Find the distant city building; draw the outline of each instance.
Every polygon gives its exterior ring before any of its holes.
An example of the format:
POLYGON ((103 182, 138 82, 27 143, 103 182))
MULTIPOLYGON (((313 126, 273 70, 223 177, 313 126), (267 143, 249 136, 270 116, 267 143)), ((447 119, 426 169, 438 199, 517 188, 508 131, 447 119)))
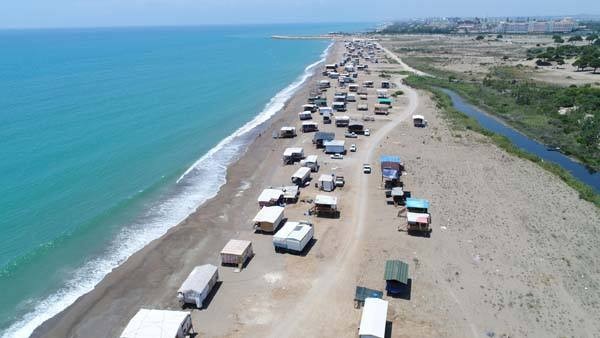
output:
POLYGON ((576 27, 576 23, 569 18, 567 18, 557 21, 538 21, 516 22, 500 22, 496 28, 496 32, 500 33, 515 34, 525 34, 564 33, 572 32, 576 27))

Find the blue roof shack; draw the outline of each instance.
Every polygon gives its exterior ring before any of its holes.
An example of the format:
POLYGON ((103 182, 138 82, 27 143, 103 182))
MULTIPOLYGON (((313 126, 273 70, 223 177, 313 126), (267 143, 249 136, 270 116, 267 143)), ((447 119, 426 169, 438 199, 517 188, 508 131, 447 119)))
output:
POLYGON ((401 174, 402 166, 400 156, 383 155, 380 157, 380 161, 382 173, 382 179, 394 181, 394 180, 398 180, 401 174))
POLYGON ((411 198, 407 198, 406 201, 406 208, 411 212, 424 213, 428 213, 429 205, 429 201, 425 199, 411 198))

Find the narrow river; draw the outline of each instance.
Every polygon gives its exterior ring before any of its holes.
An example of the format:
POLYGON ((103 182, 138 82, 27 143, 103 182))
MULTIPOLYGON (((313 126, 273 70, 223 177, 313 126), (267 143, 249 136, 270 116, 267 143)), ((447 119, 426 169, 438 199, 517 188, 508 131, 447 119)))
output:
POLYGON ((474 106, 468 103, 456 93, 450 90, 443 88, 439 88, 451 98, 454 107, 465 114, 477 120, 481 126, 491 131, 506 137, 515 145, 521 149, 534 154, 546 161, 555 163, 571 173, 574 177, 592 187, 596 192, 600 193, 600 172, 592 172, 587 167, 556 151, 549 151, 546 146, 529 138, 523 134, 508 126, 474 106))

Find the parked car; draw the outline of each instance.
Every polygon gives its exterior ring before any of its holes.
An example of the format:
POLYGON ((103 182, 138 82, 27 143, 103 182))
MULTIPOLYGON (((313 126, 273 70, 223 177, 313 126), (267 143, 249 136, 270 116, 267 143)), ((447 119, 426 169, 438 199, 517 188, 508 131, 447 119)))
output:
POLYGON ((337 153, 335 154, 333 154, 329 157, 332 159, 342 159, 345 157, 341 154, 337 153))
POLYGON ((356 138, 359 136, 354 132, 346 132, 345 135, 346 138, 356 138))
POLYGON ((363 164, 363 173, 366 174, 370 174, 372 171, 371 165, 369 164, 363 164))
POLYGON ((370 129, 366 128, 368 129, 364 129, 364 131, 363 135, 366 136, 370 136, 370 129))
POLYGON ((343 176, 336 176, 335 181, 335 186, 338 187, 343 187, 345 184, 345 180, 343 176))
POLYGON ((351 152, 356 152, 357 150, 357 148, 355 144, 351 144, 350 149, 351 152))

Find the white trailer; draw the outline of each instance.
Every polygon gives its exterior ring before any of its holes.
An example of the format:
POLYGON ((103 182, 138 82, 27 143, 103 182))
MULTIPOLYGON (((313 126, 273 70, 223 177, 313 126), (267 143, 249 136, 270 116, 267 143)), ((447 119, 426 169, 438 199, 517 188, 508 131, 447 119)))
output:
POLYGON ((335 188, 335 176, 331 174, 324 174, 320 176, 319 181, 319 187, 321 190, 329 192, 334 190, 335 188))
POLYGON ((325 153, 332 154, 344 154, 345 152, 345 141, 343 140, 333 140, 329 141, 324 141, 323 144, 325 148, 325 153))
POLYGON ((140 309, 131 319, 121 334, 119 338, 183 338, 193 332, 193 328, 190 313, 182 311, 156 310, 151 309, 140 309))
POLYGON ((273 244, 276 251, 280 250, 287 250, 295 252, 302 252, 311 239, 313 238, 314 232, 312 225, 305 222, 287 222, 273 237, 273 244))
POLYGON ((291 148, 286 148, 283 154, 283 163, 285 164, 289 164, 302 159, 304 158, 304 155, 303 148, 299 147, 289 147, 291 148))
POLYGON ((310 178, 311 168, 306 167, 302 166, 302 167, 298 168, 296 172, 292 175, 291 179, 292 183, 293 183, 299 186, 304 186, 304 185, 310 178))
POLYGON ((329 107, 319 107, 319 114, 322 115, 325 113, 332 114, 333 112, 333 108, 329 107))
POLYGON ((308 120, 312 119, 312 113, 309 111, 305 111, 298 113, 299 119, 302 120, 308 120))
POLYGON ((269 189, 264 189, 259 196, 257 200, 260 207, 276 205, 282 200, 284 193, 282 190, 278 189, 267 188, 269 189))
POLYGON ((366 298, 361 318, 359 333, 359 338, 385 338, 385 330, 387 315, 388 302, 378 298, 366 298))
POLYGON ((300 161, 301 166, 310 168, 312 172, 316 172, 319 170, 318 157, 317 155, 310 155, 305 158, 305 159, 300 161))
POLYGON ((177 298, 181 305, 186 304, 195 304, 198 309, 202 308, 204 301, 218 280, 218 270, 216 266, 207 263, 206 265, 196 266, 188 276, 179 289, 177 293, 177 298))

